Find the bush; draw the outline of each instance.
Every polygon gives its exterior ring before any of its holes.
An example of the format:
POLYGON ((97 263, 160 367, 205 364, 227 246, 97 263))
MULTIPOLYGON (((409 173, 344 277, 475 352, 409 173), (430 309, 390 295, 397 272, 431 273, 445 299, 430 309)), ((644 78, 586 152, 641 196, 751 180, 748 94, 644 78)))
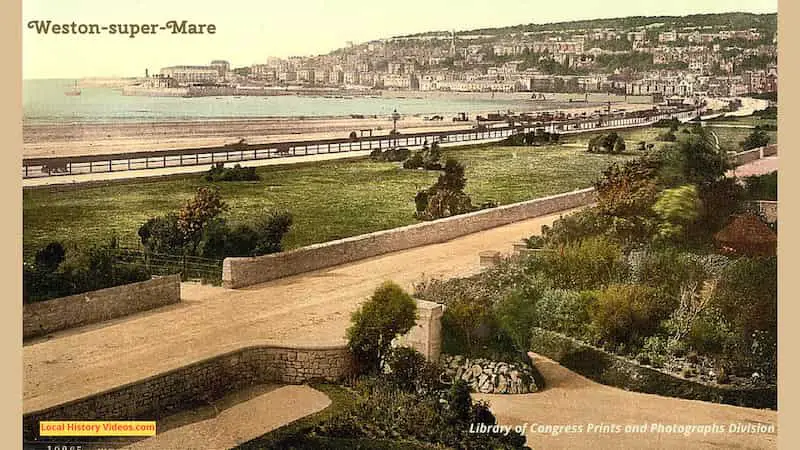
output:
POLYGON ((260 176, 256 172, 254 167, 242 167, 239 163, 235 164, 233 168, 225 168, 223 163, 217 163, 208 170, 204 175, 204 179, 209 182, 230 181, 256 181, 260 180, 260 176))
POLYGON ((662 119, 651 125, 656 128, 668 128, 677 130, 677 128, 680 124, 680 122, 676 117, 671 119, 662 119))
POLYGON ((684 286, 694 284, 700 285, 714 275, 705 266, 702 258, 695 257, 681 252, 677 249, 668 247, 631 253, 628 258, 630 272, 629 283, 644 284, 659 290, 664 293, 666 297, 676 299, 680 296, 681 290, 684 286))
POLYGON ((555 287, 563 289, 573 289, 580 290, 601 288, 619 280, 627 273, 626 263, 623 258, 620 246, 603 237, 591 237, 565 246, 555 252, 549 253, 539 257, 542 261, 542 268, 548 279, 552 281, 555 287))
POLYGON ((423 168, 424 162, 421 152, 415 152, 412 156, 403 162, 403 169, 414 169, 423 168))
POLYGON ((636 346, 646 337, 650 336, 658 330, 660 322, 667 317, 670 311, 654 289, 642 285, 614 284, 599 292, 597 300, 590 309, 591 326, 596 337, 601 343, 608 344, 615 346, 622 344, 628 346, 636 346))
POLYGON ((387 380, 395 385, 398 389, 410 392, 426 393, 436 389, 440 389, 442 385, 439 379, 440 369, 433 364, 428 363, 423 355, 414 349, 409 347, 396 347, 391 349, 386 359, 386 366, 389 371, 385 376, 387 380))
POLYGON ((291 214, 287 212, 271 212, 259 220, 253 225, 240 224, 231 228, 224 219, 214 219, 205 226, 198 250, 200 256, 211 259, 223 259, 227 257, 247 257, 275 253, 282 251, 282 238, 289 230, 293 222, 291 214))
POLYGON ((393 339, 407 332, 414 326, 417 317, 415 301, 394 282, 385 282, 375 292, 370 299, 351 315, 352 326, 347 330, 348 346, 354 357, 359 373, 373 373, 379 371, 393 339))
POLYGON ((153 253, 172 254, 178 255, 183 254, 185 242, 185 238, 178 226, 178 215, 173 213, 160 217, 151 218, 139 228, 138 233, 142 244, 146 251, 153 253))
POLYGON ((763 200, 778 201, 778 176, 776 171, 768 174, 744 177, 743 180, 745 185, 744 196, 747 200, 763 200))
POLYGON ((376 161, 387 162, 399 162, 403 161, 407 159, 411 156, 411 151, 406 148, 391 148, 384 151, 377 149, 373 150, 370 154, 370 158, 376 161))
POLYGON ((746 139, 740 143, 740 145, 744 151, 752 149, 767 146, 770 142, 770 137, 762 128, 756 127, 746 139))
POLYGON ((653 206, 653 211, 658 215, 661 220, 659 227, 659 235, 665 239, 676 239, 684 237, 687 227, 699 217, 702 206, 696 186, 691 185, 685 185, 671 189, 667 189, 661 192, 657 201, 653 206))
POLYGON ((65 251, 61 243, 52 243, 37 253, 34 265, 23 264, 23 303, 41 301, 137 282, 149 280, 151 276, 144 268, 132 265, 118 264, 117 259, 117 249, 113 239, 112 243, 102 246, 95 246, 82 250, 75 248, 65 251))
POLYGON ((624 139, 615 132, 609 132, 611 133, 598 135, 590 140, 588 146, 587 151, 591 153, 621 153, 625 151, 626 147, 624 139))
POLYGON ((597 291, 575 291, 559 289, 547 289, 536 303, 535 308, 536 326, 568 335, 578 339, 586 339, 590 320, 589 311, 597 296, 597 291))
POLYGON ((424 220, 432 220, 470 212, 474 210, 469 196, 463 192, 466 182, 464 166, 454 159, 448 159, 444 168, 444 173, 440 175, 435 184, 427 190, 418 192, 415 197, 416 216, 424 220))
POLYGON ((524 293, 520 290, 515 290, 505 297, 498 305, 494 313, 500 327, 511 339, 517 352, 524 353, 530 349, 531 330, 536 322, 536 304, 540 297, 542 288, 541 287, 534 292, 530 288, 524 293))

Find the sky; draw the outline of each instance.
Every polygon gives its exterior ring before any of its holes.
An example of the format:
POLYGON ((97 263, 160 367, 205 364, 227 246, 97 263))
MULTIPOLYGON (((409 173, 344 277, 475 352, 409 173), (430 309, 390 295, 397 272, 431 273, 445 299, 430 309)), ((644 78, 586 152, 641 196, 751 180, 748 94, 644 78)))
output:
POLYGON ((463 30, 524 24, 632 16, 678 15, 739 11, 759 13, 777 12, 777 0, 571 0, 549 1, 519 0, 403 0, 399 1, 331 0, 127 0, 123 2, 111 2, 107 0, 24 0, 22 13, 23 63, 23 79, 143 76, 146 68, 151 74, 168 65, 205 65, 214 59, 228 60, 234 68, 262 63, 269 57, 307 56, 327 53, 352 41, 356 43, 399 35, 442 30, 463 30), (159 30, 154 34, 140 34, 133 38, 102 32, 96 35, 67 35, 41 34, 27 27, 34 20, 63 24, 96 24, 101 27, 116 24, 163 24, 171 20, 216 25, 216 34, 192 35, 173 34, 159 30))

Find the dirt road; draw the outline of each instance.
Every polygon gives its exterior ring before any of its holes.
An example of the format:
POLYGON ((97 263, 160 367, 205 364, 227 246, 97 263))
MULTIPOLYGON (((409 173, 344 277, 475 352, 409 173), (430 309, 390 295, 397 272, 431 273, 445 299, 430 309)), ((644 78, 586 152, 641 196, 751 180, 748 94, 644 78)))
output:
POLYGON ((341 266, 286 278, 240 290, 228 290, 218 287, 183 284, 181 303, 121 319, 54 334, 54 338, 31 342, 23 348, 24 380, 24 412, 30 412, 137 380, 217 354, 257 343, 314 344, 342 344, 351 313, 383 280, 394 280, 409 290, 424 276, 449 277, 474 273, 479 269, 479 252, 486 250, 510 252, 514 242, 538 232, 543 224, 549 224, 559 217, 555 214, 500 227, 442 243, 384 255, 341 266))
POLYGON ((548 387, 534 394, 507 395, 473 394, 474 398, 488 401, 500 425, 527 425, 527 445, 534 449, 573 449, 577 448, 612 449, 708 449, 712 448, 767 449, 777 447, 777 433, 740 433, 728 431, 731 424, 773 425, 776 432, 778 419, 776 411, 745 408, 631 392, 599 384, 574 373, 551 360, 535 355, 535 364, 545 378, 548 387), (719 425, 728 428, 725 432, 687 434, 649 431, 653 425, 719 425), (571 425, 582 426, 582 432, 564 432, 555 434, 539 431, 538 425, 571 425), (644 425, 649 432, 611 432, 611 425, 644 425), (533 432, 530 427, 535 424, 533 432))

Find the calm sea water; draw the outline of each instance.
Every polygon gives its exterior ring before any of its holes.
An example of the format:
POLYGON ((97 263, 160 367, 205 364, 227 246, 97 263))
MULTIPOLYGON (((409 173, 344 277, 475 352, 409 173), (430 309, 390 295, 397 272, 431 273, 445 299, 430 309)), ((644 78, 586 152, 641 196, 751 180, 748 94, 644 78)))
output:
POLYGON ((467 99, 364 98, 341 99, 300 96, 242 97, 198 97, 194 98, 125 96, 118 90, 101 87, 91 87, 81 88, 82 96, 67 96, 63 93, 73 87, 74 80, 24 80, 23 85, 24 123, 138 121, 179 120, 304 116, 346 116, 352 114, 375 115, 390 115, 395 108, 403 115, 424 114, 452 114, 462 111, 469 112, 513 109, 521 104, 521 100, 467 99))

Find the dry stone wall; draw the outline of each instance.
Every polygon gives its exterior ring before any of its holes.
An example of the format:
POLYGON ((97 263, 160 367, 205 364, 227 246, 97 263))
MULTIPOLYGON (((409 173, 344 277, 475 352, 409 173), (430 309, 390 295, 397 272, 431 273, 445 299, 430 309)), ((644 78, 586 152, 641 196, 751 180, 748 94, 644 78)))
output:
POLYGON ((52 332, 99 322, 171 304, 180 302, 180 275, 172 275, 141 282, 128 284, 35 303, 25 304, 23 308, 23 338, 42 336, 52 332))
POLYGON ((347 263, 375 256, 416 247, 443 242, 462 236, 492 228, 594 203, 596 196, 593 187, 557 195, 446 218, 309 246, 290 251, 249 258, 225 258, 223 265, 223 285, 228 288, 240 288, 292 275, 347 263))

